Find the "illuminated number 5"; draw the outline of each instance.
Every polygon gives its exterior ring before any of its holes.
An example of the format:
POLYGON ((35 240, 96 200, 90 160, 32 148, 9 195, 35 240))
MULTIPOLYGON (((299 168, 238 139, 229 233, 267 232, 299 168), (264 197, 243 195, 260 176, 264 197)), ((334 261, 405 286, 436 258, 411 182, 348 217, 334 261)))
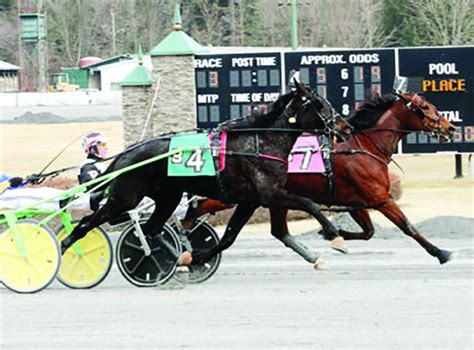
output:
POLYGON ((201 172, 202 169, 204 165, 204 161, 202 158, 202 151, 199 149, 193 152, 190 156, 186 163, 185 162, 186 167, 191 167, 195 169, 195 172, 201 172))

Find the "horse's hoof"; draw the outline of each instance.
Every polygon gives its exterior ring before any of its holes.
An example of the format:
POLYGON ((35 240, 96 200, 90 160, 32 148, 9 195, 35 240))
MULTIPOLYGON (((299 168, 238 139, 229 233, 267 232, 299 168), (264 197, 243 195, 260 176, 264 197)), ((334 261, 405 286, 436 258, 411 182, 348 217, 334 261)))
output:
POLYGON ((343 237, 339 236, 338 236, 331 241, 331 248, 342 253, 346 254, 348 253, 348 249, 346 245, 346 242, 343 237))
POLYGON ((178 259, 178 263, 177 261, 178 266, 186 266, 190 265, 193 259, 191 253, 190 253, 186 251, 182 253, 178 259))
POLYGON ((437 255, 438 261, 439 259, 440 264, 443 264, 447 262, 452 259, 452 253, 448 251, 444 250, 440 250, 438 254, 437 255))
POLYGON ((324 260, 321 257, 317 259, 313 266, 315 270, 322 270, 327 269, 327 266, 324 260))

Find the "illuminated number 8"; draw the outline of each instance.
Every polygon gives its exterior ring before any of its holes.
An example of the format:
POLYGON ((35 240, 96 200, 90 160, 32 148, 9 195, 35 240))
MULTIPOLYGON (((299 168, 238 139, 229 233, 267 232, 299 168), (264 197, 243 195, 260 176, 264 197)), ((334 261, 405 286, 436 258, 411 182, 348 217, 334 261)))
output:
POLYGON ((350 109, 349 110, 349 106, 348 104, 344 104, 342 107, 342 114, 346 116, 349 115, 350 109))

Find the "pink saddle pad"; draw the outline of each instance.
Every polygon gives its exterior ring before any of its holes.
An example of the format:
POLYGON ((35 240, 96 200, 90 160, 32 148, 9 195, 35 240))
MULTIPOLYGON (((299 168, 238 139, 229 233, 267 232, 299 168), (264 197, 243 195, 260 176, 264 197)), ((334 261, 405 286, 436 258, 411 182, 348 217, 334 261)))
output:
POLYGON ((289 158, 288 173, 325 173, 325 168, 319 144, 319 138, 314 135, 305 135, 299 137, 292 148, 289 158))

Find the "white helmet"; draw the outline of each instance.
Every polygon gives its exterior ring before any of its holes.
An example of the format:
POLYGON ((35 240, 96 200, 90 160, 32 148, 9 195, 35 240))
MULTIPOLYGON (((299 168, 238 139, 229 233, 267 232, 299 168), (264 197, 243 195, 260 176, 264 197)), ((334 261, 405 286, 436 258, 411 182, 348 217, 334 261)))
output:
POLYGON ((90 154, 97 155, 97 146, 100 144, 106 144, 108 141, 108 139, 103 133, 95 131, 89 133, 83 138, 83 142, 82 146, 86 154, 90 154))

